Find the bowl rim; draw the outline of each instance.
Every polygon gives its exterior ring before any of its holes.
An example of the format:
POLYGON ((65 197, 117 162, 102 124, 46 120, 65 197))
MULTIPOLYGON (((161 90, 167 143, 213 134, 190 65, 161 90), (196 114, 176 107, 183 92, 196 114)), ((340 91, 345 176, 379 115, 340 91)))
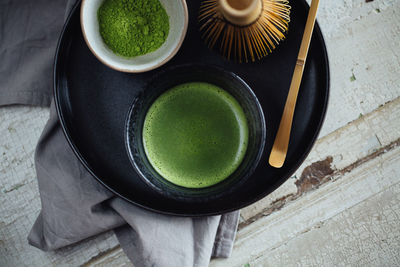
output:
MULTIPOLYGON (((247 94, 251 97, 252 101, 255 105, 260 117, 260 124, 261 130, 260 141, 261 143, 248 170, 242 178, 231 184, 231 186, 222 192, 217 193, 217 196, 229 194, 243 183, 253 174, 260 163, 265 148, 267 137, 267 129, 264 111, 257 97, 251 88, 239 75, 232 71, 225 69, 218 65, 197 63, 186 63, 170 67, 153 76, 148 83, 144 85, 142 90, 138 95, 134 97, 130 105, 125 119, 124 136, 125 149, 132 167, 142 181, 144 181, 150 188, 163 195, 173 199, 183 199, 197 202, 204 198, 214 198, 205 194, 197 194, 189 195, 185 193, 166 192, 155 184, 149 178, 144 175, 142 171, 137 165, 137 163, 133 155, 130 137, 131 139, 130 128, 133 114, 139 100, 144 97, 145 91, 148 86, 148 84, 176 69, 182 69, 197 68, 201 70, 208 69, 213 69, 223 74, 233 78, 242 85, 247 94)), ((165 180, 168 184, 172 184, 172 186, 188 190, 202 192, 209 191, 222 183, 226 182, 230 179, 224 179, 218 183, 204 188, 188 188, 173 184, 172 182, 165 180)), ((168 91, 167 87, 163 92, 168 91)), ((239 168, 242 163, 237 167, 239 168)))
MULTIPOLYGON (((84 19, 83 11, 85 7, 85 5, 88 0, 81 0, 80 15, 80 24, 83 37, 88 47, 94 56, 101 62, 108 67, 117 71, 129 73, 140 73, 149 71, 157 68, 163 65, 173 58, 179 50, 185 38, 187 32, 188 26, 189 17, 187 5, 185 0, 180 0, 182 6, 184 11, 184 26, 179 41, 176 46, 170 54, 163 60, 151 66, 145 68, 139 69, 133 69, 119 68, 105 61, 101 56, 96 53, 88 39, 87 40, 86 32, 83 21, 84 19)), ((102 0, 100 1, 106 1, 102 0)), ((94 0, 89 0, 92 1, 94 0)))

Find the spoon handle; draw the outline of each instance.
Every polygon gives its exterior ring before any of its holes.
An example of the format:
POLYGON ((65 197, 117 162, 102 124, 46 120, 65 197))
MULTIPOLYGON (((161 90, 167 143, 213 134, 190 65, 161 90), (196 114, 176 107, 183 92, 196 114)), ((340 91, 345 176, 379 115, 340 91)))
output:
POLYGON ((269 164, 275 168, 279 168, 283 166, 286 156, 288 148, 294 112, 296 104, 298 93, 302 78, 303 72, 312 35, 319 3, 319 0, 312 0, 301 44, 292 79, 289 91, 280 123, 270 155, 269 160, 269 164))

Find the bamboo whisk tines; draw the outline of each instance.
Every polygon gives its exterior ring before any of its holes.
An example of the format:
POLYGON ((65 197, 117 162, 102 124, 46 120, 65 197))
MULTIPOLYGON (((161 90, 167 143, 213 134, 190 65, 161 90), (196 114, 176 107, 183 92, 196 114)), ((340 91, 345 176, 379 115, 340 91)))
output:
POLYGON ((207 45, 211 48, 218 46, 222 54, 229 59, 235 59, 239 62, 260 59, 272 52, 276 47, 285 37, 290 19, 290 7, 287 0, 204 0, 200 7, 199 22, 201 23, 200 30, 207 45))

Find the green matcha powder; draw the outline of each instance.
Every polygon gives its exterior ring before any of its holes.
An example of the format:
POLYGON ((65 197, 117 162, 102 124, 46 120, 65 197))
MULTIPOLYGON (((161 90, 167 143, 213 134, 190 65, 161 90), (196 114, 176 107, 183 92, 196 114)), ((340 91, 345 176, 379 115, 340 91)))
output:
POLYGON ((116 54, 126 57, 133 57, 146 54, 156 50, 164 43, 168 35, 169 29, 169 20, 166 11, 158 0, 105 0, 100 7, 98 11, 98 17, 100 29, 100 33, 107 46, 116 54))

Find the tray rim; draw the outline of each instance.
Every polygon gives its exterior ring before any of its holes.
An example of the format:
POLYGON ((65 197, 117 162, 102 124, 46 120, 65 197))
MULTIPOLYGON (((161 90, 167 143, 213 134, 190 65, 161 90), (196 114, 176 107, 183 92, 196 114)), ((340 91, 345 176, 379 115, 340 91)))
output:
MULTIPOLYGON (((297 164, 295 164, 287 171, 286 175, 280 177, 277 182, 271 185, 268 190, 253 199, 243 202, 235 208, 228 208, 218 212, 190 213, 176 213, 152 208, 134 201, 124 196, 105 183, 100 177, 96 175, 79 151, 79 149, 74 143, 65 122, 61 109, 61 105, 59 101, 58 84, 57 78, 58 74, 57 68, 58 64, 61 45, 64 39, 65 33, 76 10, 81 4, 81 0, 78 0, 71 9, 66 19, 59 37, 56 48, 53 65, 53 96, 56 110, 63 133, 69 145, 77 158, 87 171, 101 184, 117 196, 141 208, 161 214, 185 217, 197 217, 218 215, 239 210, 259 201, 269 195, 289 179, 294 172, 298 169, 308 156, 316 142, 322 127, 325 121, 330 97, 330 71, 328 54, 325 39, 317 20, 314 27, 313 34, 316 34, 321 41, 324 59, 323 60, 326 67, 326 90, 322 113, 316 130, 310 140, 310 144, 306 147, 305 152, 299 159, 297 164)), ((300 0, 307 10, 309 9, 308 3, 304 0, 300 0)), ((264 147, 264 154, 266 150, 264 147)))

